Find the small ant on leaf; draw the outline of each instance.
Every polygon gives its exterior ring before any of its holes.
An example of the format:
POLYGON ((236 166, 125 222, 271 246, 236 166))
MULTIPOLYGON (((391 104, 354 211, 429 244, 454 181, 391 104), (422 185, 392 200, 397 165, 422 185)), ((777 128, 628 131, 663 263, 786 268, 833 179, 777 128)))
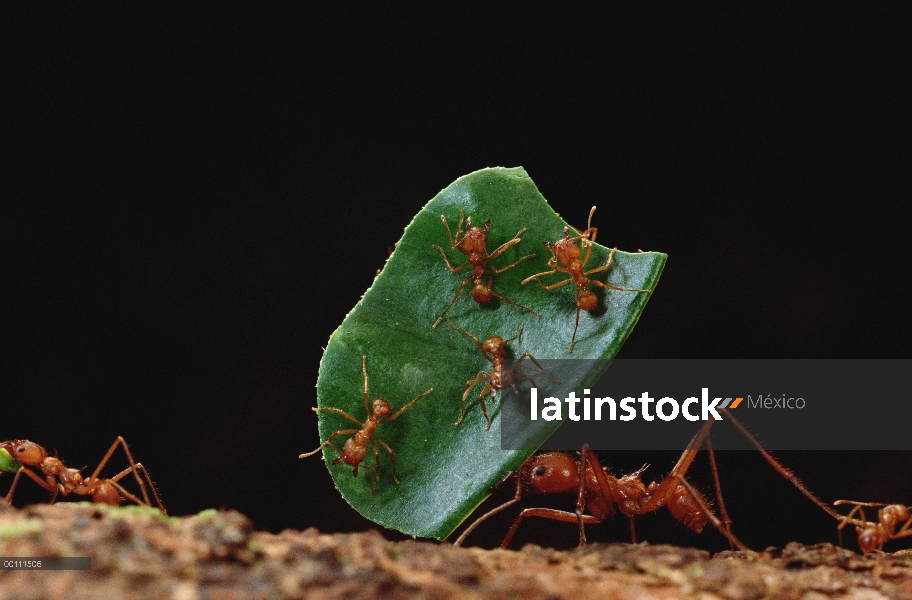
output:
POLYGON ((471 226, 471 216, 465 217, 461 210, 455 236, 452 234, 445 216, 441 214, 441 219, 447 230, 451 249, 460 251, 468 257, 468 261, 457 267, 453 267, 443 249, 436 245, 431 246, 440 251, 448 269, 455 274, 468 266, 472 266, 472 273, 465 277, 450 303, 431 327, 436 328, 457 299, 468 282, 474 279, 471 296, 479 304, 486 305, 495 297, 532 313, 541 318, 540 314, 529 308, 512 301, 493 290, 493 274, 499 274, 514 267, 526 259, 534 257, 535 253, 527 255, 513 263, 498 269, 489 262, 498 257, 510 247, 521 242, 520 236, 525 232, 526 228, 519 230, 516 235, 489 254, 487 250, 487 236, 491 221, 487 220, 482 228, 471 226), (465 222, 466 230, 462 235, 463 222, 465 222))
MULTIPOLYGON (((484 397, 490 393, 493 402, 495 391, 507 388, 516 388, 515 379, 528 379, 537 387, 533 377, 516 371, 524 359, 529 358, 540 369, 529 369, 543 375, 553 382, 557 384, 530 353, 524 353, 510 369, 504 364, 507 359, 506 352, 506 345, 519 337, 523 329, 520 325, 516 335, 506 340, 496 335, 487 337, 482 344, 474 335, 456 325, 448 318, 447 323, 455 330, 462 333, 475 342, 485 359, 492 363, 491 372, 479 371, 474 378, 466 382, 462 399, 462 409, 460 418, 454 424, 458 427, 465 417, 465 406, 468 397, 477 384, 487 381, 489 383, 482 389, 479 400, 483 413, 487 421, 486 431, 490 429, 492 421, 488 415, 484 397)), ((530 368, 522 365, 522 368, 530 368)))
POLYGON ((590 257, 598 229, 591 226, 591 219, 597 207, 593 206, 590 212, 586 231, 577 231, 580 235, 571 237, 568 226, 564 228, 564 238, 554 243, 546 241, 542 243, 550 250, 552 256, 547 263, 551 270, 533 275, 522 281, 523 286, 534 280, 543 290, 552 290, 573 282, 576 286, 575 299, 577 307, 575 326, 568 353, 573 353, 581 310, 592 311, 597 306, 597 297, 588 287, 594 285, 607 289, 639 292, 651 294, 651 290, 618 287, 587 278, 590 275, 607 270, 611 265, 617 248, 612 249, 605 264, 588 271, 583 270, 590 257), (545 276, 560 273, 569 274, 571 278, 549 285, 542 283, 539 278, 545 276))
POLYGON ((11 457, 22 465, 17 471, 12 484, 5 498, 6 503, 10 504, 20 477, 23 473, 53 495, 50 503, 54 502, 58 493, 65 496, 71 493, 86 496, 91 495, 94 502, 118 506, 123 497, 139 505, 152 507, 146 486, 147 481, 158 508, 166 512, 159 498, 154 485, 145 467, 140 463, 135 462, 123 437, 118 436, 88 480, 84 479, 81 473, 82 469, 67 468, 57 456, 50 456, 42 446, 28 440, 12 440, 0 442, 0 448, 8 452, 11 457), (130 466, 111 478, 105 479, 97 477, 119 445, 122 447, 128 459, 130 466), (117 482, 132 472, 142 494, 142 499, 126 490, 117 482), (32 467, 41 471, 43 478, 28 467, 32 467), (146 482, 138 474, 141 470, 146 482))
POLYGON ((395 483, 399 483, 395 470, 396 466, 395 453, 385 441, 376 436, 375 432, 379 424, 393 421, 422 398, 433 392, 433 387, 421 394, 391 415, 392 407, 389 401, 383 398, 377 398, 369 405, 368 398, 368 377, 366 369, 366 356, 362 356, 362 369, 364 380, 364 406, 367 417, 363 423, 341 409, 329 407, 313 407, 314 412, 332 412, 343 416, 358 425, 361 429, 345 429, 334 432, 314 451, 302 454, 298 458, 305 458, 316 454, 326 446, 330 446, 339 455, 331 464, 336 465, 341 461, 353 467, 353 475, 357 476, 360 464, 367 455, 367 445, 370 444, 375 455, 375 467, 362 466, 374 472, 370 485, 372 495, 375 495, 374 483, 378 478, 380 463, 380 455, 377 446, 378 442, 389 453, 392 465, 392 476, 395 483), (331 442, 338 435, 354 435, 347 439, 341 451, 331 442))
POLYGON ((865 553, 878 549, 882 549, 885 542, 905 537, 912 535, 912 512, 908 507, 898 504, 871 503, 846 500, 837 500, 834 505, 850 504, 855 507, 844 517, 838 527, 839 545, 842 546, 842 529, 849 523, 855 524, 860 548, 865 553), (877 523, 868 522, 862 507, 879 507, 877 523), (860 522, 852 518, 856 511, 862 517, 860 522), (896 533, 896 527, 903 521, 902 527, 896 533))

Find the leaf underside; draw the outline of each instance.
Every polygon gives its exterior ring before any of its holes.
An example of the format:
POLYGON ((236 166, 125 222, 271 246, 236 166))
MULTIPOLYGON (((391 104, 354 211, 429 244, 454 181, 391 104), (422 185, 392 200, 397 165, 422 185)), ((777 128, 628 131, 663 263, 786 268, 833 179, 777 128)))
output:
MULTIPOLYGON (((446 316, 479 339, 494 335, 510 339, 522 325, 523 335, 508 346, 513 358, 527 352, 539 359, 610 359, 616 355, 647 303, 650 294, 593 289, 599 297, 599 309, 581 315, 573 355, 567 353, 577 314, 572 283, 548 292, 533 283, 521 285, 523 278, 551 269, 546 265, 551 254, 541 242, 561 239, 566 223, 554 213, 523 168, 489 168, 464 176, 439 193, 413 219, 378 277, 331 337, 321 362, 317 386, 319 408, 342 408, 360 422, 365 420, 361 357, 366 355, 370 402, 379 397, 389 400, 394 412, 431 387, 434 391, 389 423, 380 423, 375 434, 394 450, 400 484, 393 483, 390 456, 378 443, 380 466, 373 496, 370 485, 375 458, 371 446, 356 478, 347 464, 330 464, 339 454, 327 446, 323 455, 338 490, 357 512, 382 525, 414 536, 445 538, 482 502, 505 473, 517 469, 532 452, 500 449, 500 400, 485 399, 494 422, 489 432, 477 398, 485 382, 480 383, 468 399, 465 420, 456 428, 465 383, 491 366, 472 341, 443 322, 435 330, 432 326, 471 269, 450 273, 434 244, 443 248, 455 268, 468 260, 461 252, 451 249, 441 215, 445 215, 454 234, 461 210, 480 228, 489 218, 488 253, 512 238, 523 227, 528 228, 519 242, 491 262, 501 268, 530 253, 537 255, 494 277, 493 289, 510 300, 542 314, 541 318, 497 298, 484 307, 471 299, 471 280, 446 316)), ((611 268, 592 277, 619 287, 654 289, 667 257, 654 252, 628 254, 618 251, 611 268)), ((320 412, 319 429, 321 442, 340 429, 355 429, 359 426, 338 413, 320 412)), ((596 243, 586 270, 604 265, 610 250, 596 243)), ((541 444, 561 422, 540 421, 533 435, 541 444)), ((558 283, 569 276, 561 274, 541 278, 545 284, 558 283)), ((602 371, 588 373, 581 385, 596 381, 602 371)), ((339 435, 332 441, 339 449, 351 435, 339 435)), ((583 224, 587 215, 574 215, 583 224)))

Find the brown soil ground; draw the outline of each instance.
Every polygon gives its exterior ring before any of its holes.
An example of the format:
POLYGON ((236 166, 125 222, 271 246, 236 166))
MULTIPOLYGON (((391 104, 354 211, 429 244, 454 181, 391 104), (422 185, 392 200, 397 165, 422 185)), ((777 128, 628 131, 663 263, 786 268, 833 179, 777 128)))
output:
POLYGON ((179 600, 285 598, 476 598, 480 599, 689 598, 746 600, 763 598, 830 599, 912 598, 912 551, 861 555, 826 544, 810 546, 791 544, 782 549, 770 549, 753 558, 733 551, 712 556, 699 549, 643 544, 595 544, 564 552, 528 546, 519 551, 486 550, 419 541, 389 542, 376 532, 324 535, 313 529, 275 534, 254 531, 250 521, 240 513, 208 511, 192 517, 174 518, 137 508, 114 509, 90 504, 61 503, 20 509, 0 507, 0 557, 91 556, 92 568, 87 571, 0 570, 0 597, 21 599, 148 598, 179 600))

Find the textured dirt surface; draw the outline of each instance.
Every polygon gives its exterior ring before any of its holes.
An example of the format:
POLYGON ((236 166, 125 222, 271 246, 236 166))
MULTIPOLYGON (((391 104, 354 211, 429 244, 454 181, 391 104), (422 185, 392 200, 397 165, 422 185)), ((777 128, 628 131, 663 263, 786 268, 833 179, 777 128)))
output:
POLYGON ((90 504, 62 504, 0 509, 0 554, 4 557, 91 556, 91 571, 0 571, 0 598, 170 598, 175 600, 273 598, 485 598, 706 598, 745 600, 764 598, 828 599, 912 598, 912 551, 862 556, 828 544, 771 549, 752 557, 730 551, 713 556, 699 549, 643 544, 596 544, 563 552, 528 546, 519 551, 486 550, 419 541, 389 542, 376 532, 324 535, 313 529, 275 534, 253 531, 250 521, 240 513, 208 511, 192 517, 174 518, 137 508, 114 509, 90 504))

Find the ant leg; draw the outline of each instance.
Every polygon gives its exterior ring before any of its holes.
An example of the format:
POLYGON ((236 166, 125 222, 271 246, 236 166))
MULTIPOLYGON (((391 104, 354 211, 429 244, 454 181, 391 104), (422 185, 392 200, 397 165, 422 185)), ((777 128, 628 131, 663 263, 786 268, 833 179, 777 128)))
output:
POLYGON ((330 412, 342 415, 343 416, 360 426, 364 424, 346 412, 340 409, 331 407, 312 407, 312 410, 317 413, 322 412, 330 412))
MULTIPOLYGON (((499 269, 489 262, 488 266, 495 274, 499 274, 516 266, 522 262, 530 258, 534 258, 537 254, 532 253, 521 258, 514 262, 499 269)), ((493 258, 493 255, 489 259, 493 258)))
POLYGON ((696 491, 686 479, 679 475, 675 475, 673 480, 683 486, 688 493, 706 515, 715 528, 728 539, 730 543, 743 552, 752 554, 753 552, 736 537, 725 524, 716 517, 707 503, 700 493, 696 491))
POLYGON ((544 290, 549 291, 563 286, 574 281, 572 278, 550 285, 546 285, 536 278, 536 277, 562 272, 562 271, 553 270, 555 271, 546 272, 531 276, 522 281, 522 286, 531 281, 535 281, 544 290))
POLYGON ((494 399, 494 394, 493 385, 489 383, 482 391, 479 396, 479 400, 483 413, 483 414, 487 421, 486 431, 489 431, 492 423, 492 419, 488 416, 487 409, 486 405, 484 401, 484 396, 490 392, 492 401, 493 403, 494 399))
POLYGON ((497 297, 506 302, 513 305, 528 311, 536 315, 541 319, 541 314, 532 309, 511 300, 496 292, 491 289, 491 294, 496 297, 497 297))
POLYGON ((501 481, 502 484, 511 475, 516 478, 516 490, 513 498, 489 511, 477 519, 468 527, 462 533, 453 544, 455 548, 461 546, 468 535, 472 532, 483 522, 492 516, 515 504, 520 501, 522 494, 522 483, 521 479, 516 472, 509 472, 501 481))
MULTIPOLYGON (((168 514, 160 499, 154 483, 151 479, 151 476, 148 471, 142 463, 136 463, 135 468, 143 471, 144 476, 151 490, 152 494, 155 499, 156 503, 162 511, 163 513, 168 514)), ((115 482, 117 479, 115 477, 115 482)))
POLYGON ((389 417, 383 419, 381 422, 388 422, 394 420, 402 413, 416 403, 420 399, 428 395, 433 392, 433 388, 430 389, 416 397, 389 417))
MULTIPOLYGON (((440 217, 443 224, 444 224, 447 231, 450 244, 451 248, 455 249, 456 248, 450 228, 446 219, 445 215, 441 214, 440 217)), ((457 239, 459 232, 459 228, 461 228, 462 222, 462 215, 461 213, 459 224, 457 230, 457 239)))
MULTIPOLYGON (((392 473, 393 479, 397 484, 400 483, 396 475, 396 460, 394 451, 391 448, 385 441, 377 437, 376 440, 389 454, 391 459, 392 469, 392 473)), ((379 453, 378 455, 378 462, 379 460, 379 453)), ((378 466, 379 468, 379 461, 378 466)))
MULTIPOLYGON (((500 547, 506 549, 524 517, 540 517, 570 523, 576 523, 579 518, 576 513, 567 512, 555 509, 537 508, 527 508, 522 511, 514 522, 507 535, 502 542, 500 547)), ((582 515, 581 517, 585 524, 597 524, 603 521, 591 515, 582 515)))
POLYGON ((767 462, 781 475, 793 484, 803 494, 822 509, 828 514, 837 520, 841 521, 844 517, 822 501, 814 494, 788 469, 769 454, 747 430, 731 413, 728 409, 720 409, 727 418, 747 439, 760 453, 767 462))
POLYGON ((347 430, 339 430, 330 435, 318 448, 313 451, 299 455, 299 458, 306 458, 315 455, 326 446, 329 446, 335 450, 337 454, 341 454, 337 447, 331 443, 334 438, 340 435, 351 435, 359 432, 361 430, 351 429, 347 430))
MULTIPOLYGON (((109 484, 124 498, 133 502, 138 505, 151 508, 151 504, 147 504, 142 500, 127 490, 117 482, 118 480, 127 475, 133 469, 129 468, 123 471, 113 478, 106 480, 108 484, 109 484)), ((83 492, 87 495, 92 492, 83 492)), ((106 481, 104 480, 97 480, 100 481, 106 481)))
MULTIPOLYGON (((856 512, 860 513, 862 521, 867 521, 862 508, 861 504, 855 504, 854 508, 847 514, 837 528, 838 543, 839 547, 843 547, 842 534, 842 530, 849 522, 851 518, 856 512)), ((848 501, 837 500, 834 504, 838 505, 850 502, 848 501)))
MULTIPOLYGON (((380 456, 379 451, 375 442, 373 436, 370 441, 373 451, 375 455, 375 467, 373 470, 373 476, 371 480, 371 488, 372 496, 375 495, 374 485, 379 478, 380 462, 380 456)), ((399 482, 394 473, 393 478, 396 484, 400 483, 399 482)))
POLYGON ((448 269, 452 272, 457 272, 462 270, 472 263, 467 261, 458 267, 453 267, 449 261, 447 256, 442 248, 436 245, 432 245, 432 248, 438 249, 441 253, 448 269))
MULTIPOLYGON (((553 383, 561 383, 558 381, 553 379, 534 357, 529 353, 524 353, 513 365, 514 370, 518 367, 523 360, 528 357, 538 368, 537 372, 545 376, 553 383)), ((533 381, 532 378, 521 374, 514 374, 515 376, 519 376, 527 378, 533 381)), ((523 364, 523 368, 535 371, 535 369, 531 369, 523 364)))
POLYGON ((496 258, 510 247, 521 242, 520 236, 528 229, 524 227, 520 230, 509 240, 490 253, 485 257, 489 260, 496 258))
POLYGON ((145 477, 148 482, 157 503, 160 509, 167 514, 156 491, 153 483, 148 472, 142 463, 137 463, 132 467, 125 469, 113 477, 107 480, 111 484, 116 488, 121 495, 139 505, 146 506, 151 508, 151 504, 146 504, 121 486, 117 482, 133 470, 142 470, 145 477))
POLYGON ((532 258, 537 255, 533 253, 525 256, 521 258, 513 263, 498 269, 494 265, 490 264, 488 265, 495 274, 499 274, 514 267, 527 259, 532 258))
POLYGON ((519 338, 522 333, 523 329, 523 327, 521 324, 518 328, 516 335, 508 339, 504 340, 504 345, 519 338))
MULTIPOLYGON (((583 444, 581 451, 580 465, 578 470, 579 476, 579 486, 575 512, 577 517, 579 528, 579 545, 585 545, 587 543, 583 518, 583 512, 586 506, 585 496, 586 492, 587 474, 587 468, 592 465, 592 454, 587 444, 583 444)), ((596 460, 596 465, 592 467, 601 470, 601 464, 596 460)))
POLYGON ((5 498, 6 504, 11 504, 12 497, 18 483, 20 477, 23 472, 45 490, 54 494, 51 503, 55 500, 58 492, 57 486, 51 484, 23 465, 17 471, 10 488, 5 498))
MULTIPOLYGON (((441 214, 441 219, 447 230, 451 248, 458 251, 458 246, 464 238, 460 238, 461 231, 465 220, 464 212, 460 209, 460 218, 456 229, 455 238, 451 232, 447 221, 445 215, 441 214)), ((470 227, 470 217, 468 225, 470 227)), ((466 232, 468 231, 468 226, 466 232)))
POLYGON ((709 434, 709 430, 715 421, 713 417, 709 418, 690 442, 669 474, 658 486, 646 502, 641 505, 638 512, 642 514, 656 510, 666 503, 668 498, 678 486, 675 478, 684 476, 693 462, 696 456, 709 434))
POLYGON ((488 361, 494 363, 488 352, 484 347, 477 337, 476 337, 468 331, 457 326, 449 319, 447 319, 448 324, 457 331, 461 332, 475 342, 479 349, 483 355, 488 361))
MULTIPOLYGON (((713 477, 716 497, 723 523, 728 530, 731 531, 731 525, 732 521, 727 512, 723 498, 716 460, 710 437, 707 437, 705 441, 706 448, 713 477)), ((734 545, 730 548, 734 551, 734 545)))
POLYGON ((575 344, 575 337, 577 333, 580 315, 581 310, 578 304, 577 305, 575 324, 574 330, 568 352, 572 354, 575 344))
POLYGON ((477 384, 483 381, 487 381, 491 378, 485 371, 479 371, 475 378, 466 382, 462 399, 462 406, 461 415, 454 425, 458 427, 465 417, 465 407, 468 396, 477 384))
MULTIPOLYGON (((431 328, 436 328, 444 317, 448 310, 453 306, 466 285, 474 276, 470 275, 465 278, 455 294, 453 298, 449 304, 440 315, 431 328)), ((467 262, 466 264, 471 264, 467 262)))
MULTIPOLYGON (((604 505, 599 514, 593 512, 593 516, 600 522, 615 514, 615 503, 619 503, 625 499, 625 495, 618 485, 617 480, 607 475, 601 465, 595 453, 591 451, 588 444, 583 444, 580 453, 580 486, 577 501, 577 515, 580 528, 580 535, 581 545, 586 543, 584 531, 584 516, 581 511, 585 508, 585 501, 584 494, 586 490, 586 478, 590 469, 596 480, 598 491, 604 505)), ((632 539, 633 539, 633 519, 629 516, 631 525, 632 539)))
POLYGON ((107 463, 116 449, 118 445, 122 446, 127 457, 136 481, 139 486, 143 496, 146 506, 151 506, 151 504, 145 484, 136 471, 135 462, 123 437, 118 436, 90 477, 84 482, 88 485, 97 480, 98 476, 102 469, 107 463))
POLYGON ((633 288, 627 288, 606 284, 597 280, 590 280, 589 283, 593 284, 606 289, 610 289, 618 291, 627 291, 640 292, 645 293, 652 294, 652 290, 633 288))
MULTIPOLYGON (((591 274, 600 272, 608 269, 611 265, 613 261, 614 254, 617 252, 617 248, 613 248, 610 253, 608 259, 605 264, 600 267, 595 268, 583 274, 587 276, 591 274)), ((586 255, 586 259, 588 260, 592 247, 589 243, 589 248, 586 255)))

